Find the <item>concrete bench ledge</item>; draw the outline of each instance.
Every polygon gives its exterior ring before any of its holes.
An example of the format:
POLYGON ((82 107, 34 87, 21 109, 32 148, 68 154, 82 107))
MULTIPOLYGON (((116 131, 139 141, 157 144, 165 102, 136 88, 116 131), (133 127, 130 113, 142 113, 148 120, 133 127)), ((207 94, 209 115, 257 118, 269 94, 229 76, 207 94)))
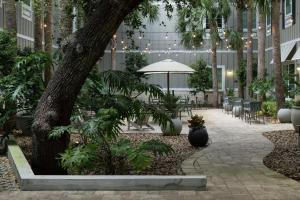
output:
POLYGON ((89 191, 134 191, 143 190, 141 191, 150 190, 206 190, 207 181, 206 176, 138 176, 140 175, 127 176, 119 175, 111 176, 87 175, 89 176, 81 175, 35 175, 20 148, 14 141, 10 141, 8 147, 8 157, 15 173, 20 184, 20 189, 26 191, 54 191, 65 190, 70 191, 74 190, 89 191))

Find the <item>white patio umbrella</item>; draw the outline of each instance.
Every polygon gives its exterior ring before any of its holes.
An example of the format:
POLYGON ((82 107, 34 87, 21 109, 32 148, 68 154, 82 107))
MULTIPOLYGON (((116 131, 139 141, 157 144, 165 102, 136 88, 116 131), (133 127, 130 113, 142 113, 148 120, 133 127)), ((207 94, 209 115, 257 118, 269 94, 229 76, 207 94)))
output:
POLYGON ((143 69, 138 70, 138 72, 142 72, 146 74, 167 74, 167 92, 170 93, 170 74, 191 74, 195 72, 195 70, 186 65, 183 64, 170 59, 167 59, 165 60, 151 64, 142 68, 143 69))

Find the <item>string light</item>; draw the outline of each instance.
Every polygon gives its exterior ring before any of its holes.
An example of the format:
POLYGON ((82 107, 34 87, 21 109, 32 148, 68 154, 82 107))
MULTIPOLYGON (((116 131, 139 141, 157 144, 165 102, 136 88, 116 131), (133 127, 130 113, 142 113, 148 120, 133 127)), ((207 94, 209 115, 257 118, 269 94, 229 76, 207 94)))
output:
POLYGON ((47 24, 44 24, 45 29, 47 26, 47 24))
POLYGON ((116 33, 115 35, 114 33, 113 38, 116 39, 117 37, 116 33))
POLYGON ((168 31, 165 36, 165 39, 168 39, 168 31))

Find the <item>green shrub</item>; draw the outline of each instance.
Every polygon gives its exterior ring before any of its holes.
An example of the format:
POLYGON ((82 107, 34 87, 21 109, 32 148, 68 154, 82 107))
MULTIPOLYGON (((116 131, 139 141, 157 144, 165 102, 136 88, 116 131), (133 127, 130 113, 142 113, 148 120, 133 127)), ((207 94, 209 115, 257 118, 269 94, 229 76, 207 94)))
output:
POLYGON ((277 105, 275 101, 266 101, 262 103, 262 111, 265 116, 270 117, 276 117, 277 115, 277 105))
POLYGON ((193 115, 195 116, 192 116, 190 120, 188 120, 189 125, 187 126, 190 128, 200 128, 204 127, 205 121, 203 120, 203 116, 193 115))

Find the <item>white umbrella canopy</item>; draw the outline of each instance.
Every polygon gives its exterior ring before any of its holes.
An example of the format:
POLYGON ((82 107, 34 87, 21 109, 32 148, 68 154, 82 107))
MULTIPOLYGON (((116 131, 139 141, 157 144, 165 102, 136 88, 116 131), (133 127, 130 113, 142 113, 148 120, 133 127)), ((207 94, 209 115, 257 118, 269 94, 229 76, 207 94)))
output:
POLYGON ((138 70, 138 72, 143 72, 146 74, 165 73, 177 73, 182 74, 180 73, 187 74, 194 73, 195 71, 195 70, 186 65, 183 64, 175 61, 171 59, 167 59, 165 60, 151 64, 142 68, 143 69, 138 70))
POLYGON ((175 74, 173 73, 180 74, 191 74, 195 72, 195 70, 186 65, 183 64, 170 59, 167 59, 165 60, 151 64, 142 68, 143 69, 138 70, 138 72, 142 72, 146 74, 167 74, 167 88, 168 94, 170 91, 169 79, 169 75, 170 73, 175 74))

